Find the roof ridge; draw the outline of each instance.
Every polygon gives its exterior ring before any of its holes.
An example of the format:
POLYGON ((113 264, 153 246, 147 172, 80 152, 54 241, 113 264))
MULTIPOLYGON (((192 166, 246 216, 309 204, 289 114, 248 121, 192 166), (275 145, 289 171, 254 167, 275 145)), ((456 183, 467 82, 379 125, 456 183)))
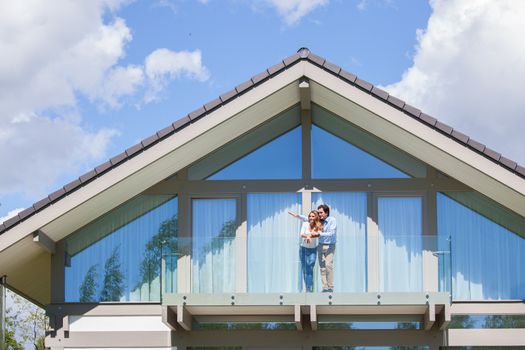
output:
POLYGON ((525 179, 525 167, 524 167, 446 124, 426 114, 396 97, 336 65, 315 54, 308 47, 301 47, 296 53, 284 59, 227 92, 212 100, 138 143, 128 148, 123 152, 113 157, 52 193, 0 224, 0 234, 72 192, 85 185, 159 142, 169 137, 185 127, 207 115, 285 70, 301 61, 307 61, 334 75, 353 86, 368 93, 426 125, 462 144, 525 179))

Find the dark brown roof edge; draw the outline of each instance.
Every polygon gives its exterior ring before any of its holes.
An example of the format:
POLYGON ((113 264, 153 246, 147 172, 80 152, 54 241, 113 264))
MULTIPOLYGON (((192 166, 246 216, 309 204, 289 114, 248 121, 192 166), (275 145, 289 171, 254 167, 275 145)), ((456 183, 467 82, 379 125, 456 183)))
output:
POLYGON ((284 59, 236 87, 232 90, 207 103, 163 129, 146 138, 139 143, 130 147, 125 151, 91 170, 44 198, 36 202, 30 207, 22 211, 13 217, 0 224, 0 234, 11 228, 46 207, 58 201, 69 194, 144 151, 192 123, 226 104, 278 74, 299 62, 305 60, 336 76, 351 85, 364 91, 441 133, 449 137, 525 179, 525 168, 460 132, 398 99, 383 90, 313 53, 307 48, 302 47, 294 54, 284 59))

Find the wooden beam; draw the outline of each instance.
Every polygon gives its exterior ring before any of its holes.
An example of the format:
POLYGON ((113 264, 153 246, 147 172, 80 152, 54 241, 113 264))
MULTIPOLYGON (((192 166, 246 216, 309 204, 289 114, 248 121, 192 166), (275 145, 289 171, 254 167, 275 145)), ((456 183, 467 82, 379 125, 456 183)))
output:
POLYGON ((192 327, 192 316, 185 306, 181 305, 177 305, 177 322, 181 327, 187 331, 191 331, 192 327))
POLYGON ((42 231, 38 229, 38 231, 33 232, 33 241, 38 244, 44 249, 50 253, 55 254, 56 249, 56 245, 54 240, 53 240, 42 231))
POLYGON ((294 307, 294 320, 298 331, 302 331, 304 329, 301 310, 301 305, 297 304, 294 307))
POLYGON ((315 331, 318 329, 317 314, 316 305, 312 304, 311 306, 310 304, 310 318, 311 328, 314 332, 315 331))
POLYGON ((310 85, 308 81, 309 80, 303 79, 299 84, 300 93, 301 105, 301 109, 304 110, 310 110, 311 108, 311 94, 310 85))
POLYGON ((449 324, 451 320, 451 306, 448 304, 444 304, 442 309, 439 315, 438 322, 438 324, 439 330, 443 330, 447 329, 449 324))
POLYGON ((435 309, 435 304, 429 304, 425 313, 424 322, 424 329, 428 331, 429 330, 431 329, 434 324, 436 320, 435 309))
POLYGON ((169 306, 162 306, 162 322, 169 328, 173 331, 177 331, 177 316, 174 310, 169 306))

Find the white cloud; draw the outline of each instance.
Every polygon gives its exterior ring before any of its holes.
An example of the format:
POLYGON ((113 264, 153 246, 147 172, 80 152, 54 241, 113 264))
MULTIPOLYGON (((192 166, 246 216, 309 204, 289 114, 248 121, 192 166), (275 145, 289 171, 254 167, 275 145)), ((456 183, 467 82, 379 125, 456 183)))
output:
POLYGON ((207 79, 209 73, 202 64, 200 51, 188 52, 175 52, 164 49, 153 52, 143 64, 122 66, 121 61, 125 56, 127 46, 132 40, 131 30, 115 12, 128 0, 104 0, 82 1, 54 0, 50 2, 38 0, 0 1, 0 51, 2 55, 0 62, 0 164, 4 165, 0 174, 0 194, 23 193, 27 199, 38 199, 49 191, 52 184, 59 178, 73 178, 107 157, 106 150, 118 131, 105 128, 94 130, 85 128, 77 103, 78 97, 86 97, 93 103, 102 108, 120 108, 125 98, 143 101, 143 94, 154 90, 156 95, 172 80, 182 76, 201 81, 207 79))
POLYGON ((194 79, 200 81, 206 81, 209 77, 209 73, 206 67, 202 63, 202 56, 200 50, 191 51, 185 51, 175 52, 164 48, 156 50, 146 57, 145 62, 145 73, 148 79, 149 87, 145 97, 145 102, 149 102, 157 99, 158 93, 172 80, 185 76, 190 79, 194 79))
POLYGON ((330 0, 262 0, 267 5, 275 8, 278 13, 283 19, 287 26, 291 26, 297 24, 301 19, 303 17, 317 8, 328 4, 330 0))
POLYGON ((509 0, 479 0, 475 1, 461 0, 454 1, 432 0, 431 4, 433 11, 426 30, 418 32, 418 41, 413 66, 406 71, 400 81, 384 88, 394 95, 404 99, 409 103, 417 107, 521 164, 525 164, 525 139, 522 134, 525 129, 525 102, 521 78, 525 76, 525 40, 523 40, 523 29, 525 14, 525 2, 509 0))

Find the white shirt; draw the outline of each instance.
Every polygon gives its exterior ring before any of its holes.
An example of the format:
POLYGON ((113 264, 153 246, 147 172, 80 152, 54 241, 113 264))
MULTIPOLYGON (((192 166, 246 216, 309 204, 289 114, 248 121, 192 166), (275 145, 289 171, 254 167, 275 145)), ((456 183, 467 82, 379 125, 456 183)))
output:
MULTIPOLYGON (((316 248, 317 246, 317 238, 312 238, 310 241, 310 243, 306 243, 306 238, 305 238, 301 236, 301 246, 308 248, 316 248)), ((303 222, 300 233, 300 235, 305 234, 309 234, 311 233, 309 229, 310 225, 309 222, 303 222)))

